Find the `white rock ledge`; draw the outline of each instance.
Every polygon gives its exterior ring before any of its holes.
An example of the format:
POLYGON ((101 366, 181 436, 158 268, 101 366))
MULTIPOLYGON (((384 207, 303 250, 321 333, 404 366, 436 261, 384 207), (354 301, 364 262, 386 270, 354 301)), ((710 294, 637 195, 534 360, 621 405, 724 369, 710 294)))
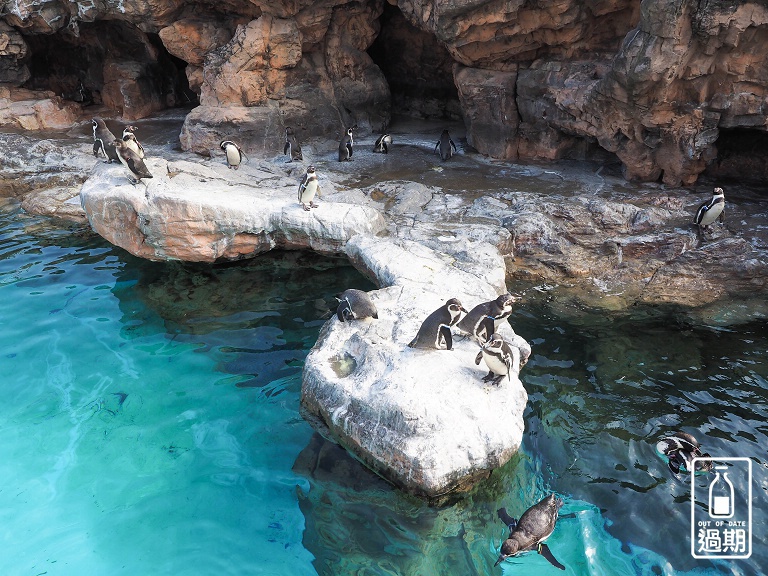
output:
POLYGON ((134 186, 128 180, 122 165, 98 163, 81 189, 80 199, 92 228, 110 242, 138 256, 152 260, 177 260, 210 262, 243 258, 276 248, 308 248, 322 253, 343 254, 346 242, 358 233, 375 234, 385 230, 384 217, 372 207, 319 200, 320 207, 307 212, 297 202, 298 179, 247 166, 235 172, 219 164, 210 166, 188 161, 169 162, 159 158, 147 158, 146 163, 153 177, 134 186))
MULTIPOLYGON (((317 428, 341 444, 372 469, 407 492, 437 500, 450 493, 465 490, 503 464, 519 449, 523 432, 523 413, 528 399, 519 378, 505 379, 499 387, 481 381, 488 371, 484 364, 473 364, 480 346, 469 338, 454 338, 454 350, 415 350, 406 345, 415 336, 424 318, 451 297, 458 297, 467 309, 504 291, 502 261, 493 285, 483 279, 493 270, 485 269, 474 275, 451 265, 449 257, 413 242, 358 235, 346 245, 352 261, 386 287, 371 293, 380 319, 341 323, 333 316, 322 329, 317 342, 306 359, 302 391, 302 414, 317 428)), ((516 337, 510 327, 501 329, 510 341, 516 337)))

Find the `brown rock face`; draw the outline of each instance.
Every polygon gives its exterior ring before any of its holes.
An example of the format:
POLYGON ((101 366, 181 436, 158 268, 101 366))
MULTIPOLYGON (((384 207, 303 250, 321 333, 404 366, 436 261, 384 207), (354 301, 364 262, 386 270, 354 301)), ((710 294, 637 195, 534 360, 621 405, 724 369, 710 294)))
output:
POLYGON ((0 20, 0 83, 19 86, 28 80, 30 75, 28 68, 23 62, 28 52, 28 46, 22 36, 15 29, 0 20))

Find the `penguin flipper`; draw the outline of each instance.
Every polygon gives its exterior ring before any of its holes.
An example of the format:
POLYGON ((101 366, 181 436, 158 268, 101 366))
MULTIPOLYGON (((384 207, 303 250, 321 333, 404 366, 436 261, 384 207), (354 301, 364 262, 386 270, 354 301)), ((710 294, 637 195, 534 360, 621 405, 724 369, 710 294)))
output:
POLYGON ((434 150, 437 154, 438 150, 438 149, 440 145, 440 141, 438 141, 435 146, 434 150))
POLYGON ((565 570, 565 566, 559 563, 552 554, 548 546, 544 543, 540 543, 538 547, 538 552, 548 560, 552 565, 561 570, 565 570))
POLYGON ((450 140, 450 144, 455 152, 457 152, 457 148, 453 140, 451 138, 450 140))
POLYGON ((346 300, 340 300, 337 310, 337 317, 339 321, 344 322, 346 321, 346 317, 350 310, 349 302, 346 300))
POLYGON ((100 139, 96 139, 95 141, 94 139, 93 150, 93 154, 94 156, 98 156, 99 151, 103 149, 103 145, 101 140, 100 139))
POLYGON ((509 527, 511 532, 515 528, 517 524, 517 520, 509 515, 504 507, 497 510, 497 514, 499 518, 502 522, 509 527))
POLYGON ((290 142, 285 142, 283 154, 286 155, 288 154, 291 147, 290 142))
POLYGON ((478 365, 479 365, 482 359, 483 354, 482 349, 477 355, 475 359, 475 364, 478 365))
POLYGON ((126 160, 126 164, 130 171, 135 174, 142 178, 152 178, 152 175, 149 171, 144 163, 136 155, 136 158, 132 155, 126 160))
POLYGON ((720 214, 718 219, 721 224, 724 223, 724 209, 720 214))
POLYGON ((388 153, 388 149, 386 141, 382 143, 383 150, 386 155, 388 153))
POLYGON ((495 330, 495 324, 493 318, 487 315, 482 321, 480 325, 477 336, 479 337, 484 331, 484 338, 486 341, 490 340, 495 330))
POLYGON ((353 149, 352 144, 348 142, 346 145, 346 146, 348 153, 348 157, 351 158, 353 154, 353 149))
POLYGON ((440 326, 439 333, 445 341, 447 350, 452 350, 452 337, 450 327, 444 324, 440 326))
POLYGON ((676 475, 680 473, 680 465, 676 457, 670 457, 669 459, 668 466, 671 472, 676 475))

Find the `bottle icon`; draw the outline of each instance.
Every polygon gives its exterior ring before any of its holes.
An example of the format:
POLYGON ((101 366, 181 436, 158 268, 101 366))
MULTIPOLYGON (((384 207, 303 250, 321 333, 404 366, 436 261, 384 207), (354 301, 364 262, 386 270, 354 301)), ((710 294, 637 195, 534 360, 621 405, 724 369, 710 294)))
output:
POLYGON ((725 471, 728 470, 728 466, 715 466, 716 475, 709 487, 709 515, 714 518, 731 518, 734 513, 734 488, 725 471), (724 471, 721 478, 720 470, 724 471))

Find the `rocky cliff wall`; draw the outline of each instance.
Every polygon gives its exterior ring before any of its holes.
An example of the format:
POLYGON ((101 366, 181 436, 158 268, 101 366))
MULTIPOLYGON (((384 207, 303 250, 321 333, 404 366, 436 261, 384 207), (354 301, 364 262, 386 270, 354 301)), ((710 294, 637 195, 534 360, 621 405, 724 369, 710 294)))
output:
MULTIPOLYGON (((207 154, 221 138, 237 132, 250 150, 279 150, 284 126, 293 125, 302 137, 332 136, 353 123, 366 133, 387 129, 393 100, 397 111, 446 116, 460 112, 466 124, 468 143, 483 153, 502 159, 555 159, 581 156, 600 148, 621 160, 626 178, 689 185, 714 161, 721 172, 739 161, 722 163, 721 130, 766 132, 768 104, 768 6, 759 1, 687 0, 564 0, 557 2, 522 0, 390 0, 386 10, 384 0, 225 0, 217 3, 182 0, 107 0, 99 3, 56 0, 0 1, 0 83, 12 92, 18 87, 39 91, 48 108, 75 113, 86 104, 103 105, 125 119, 141 118, 163 107, 198 101, 181 134, 183 148, 207 154)), ((19 96, 0 97, 0 117, 13 124, 13 114, 5 112, 19 96)))

